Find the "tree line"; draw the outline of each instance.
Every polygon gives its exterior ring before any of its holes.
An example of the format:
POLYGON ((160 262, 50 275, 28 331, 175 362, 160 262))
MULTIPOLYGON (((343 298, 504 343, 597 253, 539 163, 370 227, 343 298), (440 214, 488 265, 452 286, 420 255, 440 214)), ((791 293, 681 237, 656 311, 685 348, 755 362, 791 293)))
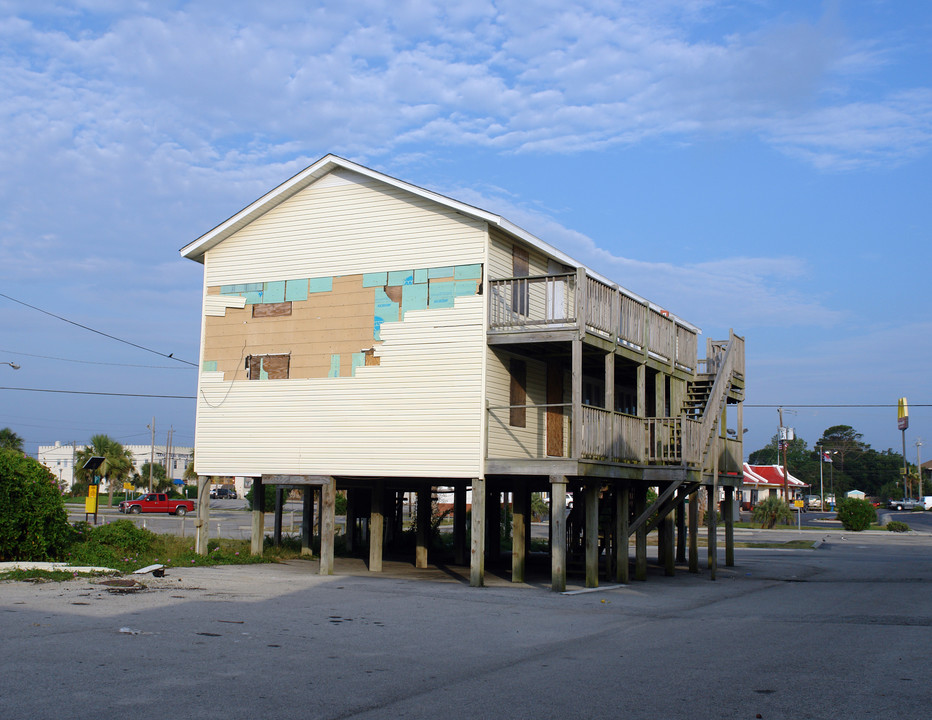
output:
MULTIPOLYGON (((902 498, 906 496, 932 495, 932 481, 924 477, 922 488, 918 487, 919 469, 915 463, 907 465, 909 472, 905 488, 902 473, 904 459, 902 454, 891 449, 877 451, 863 441, 863 435, 848 425, 836 425, 826 429, 819 440, 810 448, 804 438, 798 437, 788 442, 786 453, 787 470, 793 476, 810 485, 814 494, 819 494, 820 482, 820 455, 826 458, 822 463, 822 482, 826 495, 833 491, 838 499, 851 490, 858 490, 882 500, 902 498)), ((775 434, 768 445, 749 454, 749 463, 753 465, 783 465, 783 454, 779 447, 779 437, 775 434)))
MULTIPOLYGON (((80 496, 87 495, 87 487, 97 478, 103 479, 108 487, 108 505, 112 504, 114 489, 121 490, 123 482, 131 482, 135 488, 149 488, 150 462, 145 462, 137 473, 134 469, 132 453, 119 442, 104 434, 98 434, 91 437, 89 444, 75 454, 74 484, 71 490, 72 495, 80 496), (97 470, 85 470, 84 466, 91 457, 101 457, 105 460, 97 470)), ((155 463, 151 465, 152 485, 152 492, 167 492, 173 488, 173 484, 162 464, 155 463)), ((8 427, 0 430, 0 448, 10 449, 23 453, 23 439, 8 427)), ((193 472, 193 463, 185 470, 185 479, 189 479, 193 472)))

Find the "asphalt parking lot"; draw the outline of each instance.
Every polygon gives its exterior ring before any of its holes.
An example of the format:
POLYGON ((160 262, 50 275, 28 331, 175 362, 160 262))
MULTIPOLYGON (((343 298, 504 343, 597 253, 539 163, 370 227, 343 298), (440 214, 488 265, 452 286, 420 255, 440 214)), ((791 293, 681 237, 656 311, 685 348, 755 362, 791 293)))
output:
POLYGON ((321 718, 566 718, 855 718, 874 717, 927 718, 932 697, 927 667, 932 628, 932 536, 919 534, 810 532, 815 548, 802 550, 736 549, 737 567, 719 569, 717 581, 680 571, 671 579, 652 567, 648 582, 578 594, 554 595, 543 583, 515 585, 493 575, 487 588, 471 589, 448 567, 417 571, 405 563, 389 563, 382 576, 369 575, 359 563, 338 561, 336 576, 319 577, 314 560, 272 565, 169 569, 164 578, 143 577, 144 589, 113 588, 85 578, 61 584, 3 583, 0 587, 0 707, 4 718, 128 716, 143 719, 175 714, 188 718, 304 717, 321 718))

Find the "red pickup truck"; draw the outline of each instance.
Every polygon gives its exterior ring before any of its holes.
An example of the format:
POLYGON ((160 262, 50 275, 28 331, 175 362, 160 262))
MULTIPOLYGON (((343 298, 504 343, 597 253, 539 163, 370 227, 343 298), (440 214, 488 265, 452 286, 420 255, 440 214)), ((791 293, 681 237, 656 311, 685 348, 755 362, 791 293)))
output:
POLYGON ((168 513, 181 516, 194 511, 194 502, 190 500, 169 499, 166 493, 149 493, 138 498, 120 502, 119 507, 119 512, 136 514, 144 512, 149 513, 168 513))

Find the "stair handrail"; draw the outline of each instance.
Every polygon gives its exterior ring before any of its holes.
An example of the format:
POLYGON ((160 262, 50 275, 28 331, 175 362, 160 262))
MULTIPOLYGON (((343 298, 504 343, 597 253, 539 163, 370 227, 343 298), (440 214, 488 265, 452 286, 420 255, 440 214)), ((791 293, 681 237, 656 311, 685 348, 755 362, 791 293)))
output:
POLYGON ((712 442, 712 436, 716 428, 716 422, 727 400, 727 391, 734 372, 735 360, 734 350, 735 346, 735 333, 730 329, 730 336, 720 364, 701 420, 700 433, 702 440, 702 448, 699 466, 703 468, 712 442), (709 411, 714 408, 713 412, 709 411))

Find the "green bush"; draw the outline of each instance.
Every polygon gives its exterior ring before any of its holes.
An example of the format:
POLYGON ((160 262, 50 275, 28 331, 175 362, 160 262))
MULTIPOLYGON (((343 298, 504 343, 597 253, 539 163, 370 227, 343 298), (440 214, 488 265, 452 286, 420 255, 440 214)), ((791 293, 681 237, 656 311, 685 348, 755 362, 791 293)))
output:
MULTIPOLYGON (((270 484, 264 484, 263 487, 264 503, 265 501, 264 511, 269 512, 274 511, 275 505, 275 495, 276 493, 275 486, 270 484)), ((247 500, 249 510, 255 510, 254 503, 255 484, 246 492, 245 499, 247 500)))
POLYGON ((753 510, 752 518, 755 523, 760 523, 762 528, 771 529, 779 522, 790 523, 793 518, 793 512, 785 500, 776 496, 769 496, 755 506, 753 510))
POLYGON ((69 525, 62 495, 52 474, 36 460, 25 456, 15 450, 1 449, 0 454, 0 556, 0 561, 22 560, 29 561, 41 561, 57 559, 71 540, 74 533, 69 525))
POLYGON ((910 529, 909 525, 904 522, 898 521, 891 521, 887 523, 886 528, 888 531, 895 532, 908 532, 910 529))
POLYGON ((841 521, 845 530, 852 531, 860 531, 868 529, 872 523, 876 521, 876 511, 872 504, 864 500, 853 498, 847 498, 840 501, 837 508, 837 519, 841 521))
POLYGON ((155 539, 155 533, 137 526, 130 519, 120 519, 107 524, 92 528, 90 534, 90 540, 114 549, 130 553, 148 552, 151 548, 155 539))

